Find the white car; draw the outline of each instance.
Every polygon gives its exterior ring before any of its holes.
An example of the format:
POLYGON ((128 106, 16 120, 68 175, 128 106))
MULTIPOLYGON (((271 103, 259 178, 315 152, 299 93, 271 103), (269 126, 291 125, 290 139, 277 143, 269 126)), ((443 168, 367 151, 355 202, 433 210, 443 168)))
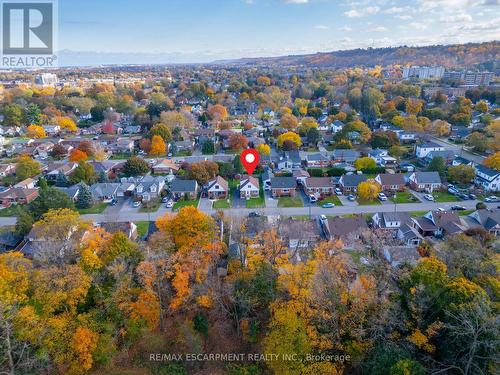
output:
POLYGON ((500 199, 499 197, 495 196, 490 196, 485 198, 485 202, 498 202, 500 199))
POLYGON ((168 208, 172 208, 174 204, 175 203, 171 200, 167 202, 166 207, 168 208))
POLYGON ((309 201, 310 203, 314 203, 317 202, 317 198, 313 195, 310 195, 309 197, 309 201))
POLYGON ((426 194, 425 193, 424 198, 429 201, 434 201, 434 197, 430 194, 426 194))
POLYGON ((342 195, 342 193, 341 189, 337 188, 335 188, 335 194, 338 195, 342 195))
POLYGON ((133 207, 136 208, 140 207, 141 203, 140 201, 137 201, 133 203, 133 207))
POLYGON ((379 200, 382 201, 387 201, 387 196, 383 193, 379 193, 378 196, 379 200))

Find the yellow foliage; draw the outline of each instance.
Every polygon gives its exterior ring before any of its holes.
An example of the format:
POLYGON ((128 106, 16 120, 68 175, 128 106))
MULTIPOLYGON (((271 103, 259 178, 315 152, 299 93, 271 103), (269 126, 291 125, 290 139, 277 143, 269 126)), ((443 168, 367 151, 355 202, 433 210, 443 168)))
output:
POLYGON ((92 354, 97 347, 98 335, 87 328, 83 327, 78 327, 75 332, 73 337, 72 346, 74 352, 76 357, 72 365, 73 373, 82 373, 86 372, 92 368, 93 362, 92 354))
POLYGON ((149 154, 153 156, 160 156, 165 155, 166 151, 166 145, 163 139, 160 135, 154 135, 151 140, 151 146, 149 154))
POLYGON ((74 120, 69 117, 57 117, 57 119, 56 120, 58 125, 63 129, 70 132, 74 132, 77 130, 77 126, 74 120))
POLYGON ((27 133, 28 137, 37 139, 46 137, 46 133, 43 127, 42 126, 34 125, 29 125, 27 128, 27 133))
POLYGON ((212 307, 213 306, 213 302, 212 298, 208 295, 204 295, 197 297, 197 302, 200 306, 208 309, 212 307))
POLYGON ((287 132, 278 136, 278 145, 280 148, 283 147, 284 142, 288 140, 289 141, 293 142, 298 149, 302 144, 301 138, 300 138, 299 134, 298 134, 294 132, 287 132))
POLYGON ((359 197, 364 200, 372 200, 376 199, 378 195, 381 191, 381 187, 378 183, 373 180, 368 180, 364 182, 362 182, 358 185, 358 189, 357 189, 359 197))

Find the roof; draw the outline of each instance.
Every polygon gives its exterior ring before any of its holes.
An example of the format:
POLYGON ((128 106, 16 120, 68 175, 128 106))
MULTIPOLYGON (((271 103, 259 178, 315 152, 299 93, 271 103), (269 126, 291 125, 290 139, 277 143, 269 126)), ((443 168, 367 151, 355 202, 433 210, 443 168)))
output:
POLYGON ((188 180, 176 179, 172 181, 170 189, 173 192, 195 192, 197 187, 197 183, 196 180, 188 180))
POLYGON ((306 155, 306 159, 309 161, 328 161, 329 159, 328 157, 320 153, 315 153, 313 154, 308 154, 306 155))
POLYGON ((208 182, 207 187, 208 190, 210 190, 213 186, 217 184, 221 186, 224 190, 228 191, 229 189, 228 182, 223 178, 221 176, 217 176, 216 178, 208 182))
POLYGON ((428 172, 415 172, 415 178, 418 183, 423 184, 440 184, 441 182, 441 177, 440 177, 438 172, 432 171, 428 172))
POLYGON ((367 179, 366 175, 362 174, 358 175, 359 174, 352 174, 350 175, 343 175, 341 178, 341 182, 343 186, 351 186, 349 187, 357 186, 362 182, 366 181, 367 179))
POLYGON ((293 177, 297 178, 300 177, 310 177, 310 175, 306 170, 300 169, 298 170, 294 170, 292 173, 293 177))
POLYGON ((422 148, 442 148, 444 147, 434 142, 432 142, 428 141, 430 142, 425 142, 419 145, 417 145, 417 147, 422 148))
POLYGON ((345 237, 352 233, 359 232, 357 231, 368 229, 368 226, 365 220, 362 216, 356 216, 352 218, 343 218, 339 217, 329 218, 327 221, 327 227, 331 237, 345 237))
POLYGON ((271 187, 274 189, 287 189, 296 188, 296 179, 293 177, 275 177, 271 178, 271 187))
POLYGON ((96 197, 102 197, 106 196, 108 197, 114 195, 118 189, 120 185, 119 183, 97 183, 90 186, 90 190, 93 196, 96 197))
POLYGON ((494 177, 500 174, 500 172, 491 168, 479 164, 475 166, 475 167, 477 171, 490 177, 494 177))
POLYGON ((399 173, 393 174, 383 173, 385 174, 379 174, 378 176, 380 179, 382 185, 405 185, 405 182, 404 175, 399 173))
POLYGON ((496 226, 500 224, 500 210, 496 210, 480 209, 470 215, 476 219, 477 218, 479 222, 485 229, 489 230, 496 226))
POLYGON ((305 184, 307 188, 322 187, 333 187, 332 177, 309 177, 305 179, 305 184))
POLYGON ((38 194, 38 189, 27 189, 18 187, 14 187, 9 189, 2 192, 0 192, 0 198, 12 198, 16 199, 23 198, 27 199, 26 198, 34 194, 38 194))
POLYGON ((240 189, 249 183, 253 185, 258 188, 259 188, 259 181, 256 177, 247 175, 242 175, 240 181, 240 189))
POLYGON ((434 232, 438 229, 436 225, 429 219, 424 217, 416 217, 418 218, 413 218, 414 221, 423 231, 428 232, 434 232))
POLYGON ((332 155, 335 159, 347 159, 345 158, 351 159, 355 159, 359 158, 360 154, 358 151, 349 149, 335 149, 337 150, 333 150, 332 155))
POLYGON ((279 234, 283 239, 318 240, 320 239, 320 234, 318 226, 316 220, 296 220, 292 218, 288 218, 282 222, 279 228, 279 234))

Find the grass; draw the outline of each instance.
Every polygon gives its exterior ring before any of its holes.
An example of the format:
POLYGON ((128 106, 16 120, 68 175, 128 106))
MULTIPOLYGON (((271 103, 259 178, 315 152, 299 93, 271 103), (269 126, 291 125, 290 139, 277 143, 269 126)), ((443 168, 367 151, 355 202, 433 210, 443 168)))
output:
POLYGON ((311 218, 307 215, 300 215, 296 216, 292 216, 290 217, 294 220, 301 221, 309 221, 311 218))
POLYGON ((299 197, 280 197, 278 200, 278 207, 303 207, 303 202, 301 198, 299 197))
POLYGON ((151 213, 156 212, 159 208, 161 204, 161 201, 159 200, 154 200, 146 203, 145 203, 140 207, 139 212, 146 213, 151 213))
POLYGON ((260 181, 259 197, 257 198, 252 198, 248 200, 246 200, 246 208, 261 208, 265 207, 265 200, 263 186, 262 181, 260 181))
POLYGON ((108 205, 107 203, 103 202, 101 203, 95 204, 95 205, 89 208, 85 208, 77 209, 77 211, 81 214, 99 214, 101 213, 105 210, 108 205))
POLYGON ((342 206, 342 204, 340 200, 337 196, 329 196, 317 202, 317 205, 320 206, 327 203, 332 203, 336 205, 334 206, 342 206))
POLYGON ((175 153, 175 156, 178 157, 182 157, 191 156, 192 154, 191 152, 186 150, 181 150, 183 151, 179 151, 175 153))
POLYGON ((359 205, 381 205, 381 203, 379 199, 374 199, 368 200, 362 199, 358 197, 357 201, 359 205))
POLYGON ((470 214, 475 211, 475 210, 470 209, 472 210, 469 210, 457 211, 458 216, 466 216, 470 214))
POLYGON ((199 198, 195 200, 180 200, 174 204, 173 209, 173 211, 177 211, 181 209, 182 207, 191 206, 197 207, 199 202, 199 198))
POLYGON ((434 192, 433 194, 435 202, 456 202, 461 200, 456 196, 447 192, 434 192))
POLYGON ((129 158, 134 155, 130 153, 114 153, 110 156, 109 160, 116 160, 129 159, 129 158))
POLYGON ((19 207, 16 205, 12 205, 12 206, 0 210, 0 217, 13 217, 17 216, 19 207))
POLYGON ((228 204, 228 199, 222 199, 215 201, 213 204, 213 208, 216 209, 226 209, 231 207, 231 203, 229 202, 228 204))
POLYGON ((419 202, 417 198, 413 196, 410 192, 405 191, 403 192, 396 192, 395 196, 390 198, 389 199, 389 200, 398 204, 409 203, 415 203, 419 202))
POLYGON ((410 216, 413 217, 417 217, 425 215, 425 214, 430 211, 428 210, 423 210, 419 211, 414 211, 410 212, 410 216))
POLYGON ((135 222, 135 223, 137 227, 138 236, 139 238, 143 238, 148 233, 149 223, 148 221, 137 221, 139 222, 135 222))

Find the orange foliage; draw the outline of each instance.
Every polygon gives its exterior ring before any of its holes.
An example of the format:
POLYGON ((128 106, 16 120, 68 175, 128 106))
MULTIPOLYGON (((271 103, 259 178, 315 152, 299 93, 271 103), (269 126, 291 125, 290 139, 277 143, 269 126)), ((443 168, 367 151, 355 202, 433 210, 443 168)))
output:
POLYGON ((78 163, 82 161, 86 161, 88 159, 88 155, 84 152, 78 149, 73 149, 70 154, 69 159, 70 161, 78 163))

